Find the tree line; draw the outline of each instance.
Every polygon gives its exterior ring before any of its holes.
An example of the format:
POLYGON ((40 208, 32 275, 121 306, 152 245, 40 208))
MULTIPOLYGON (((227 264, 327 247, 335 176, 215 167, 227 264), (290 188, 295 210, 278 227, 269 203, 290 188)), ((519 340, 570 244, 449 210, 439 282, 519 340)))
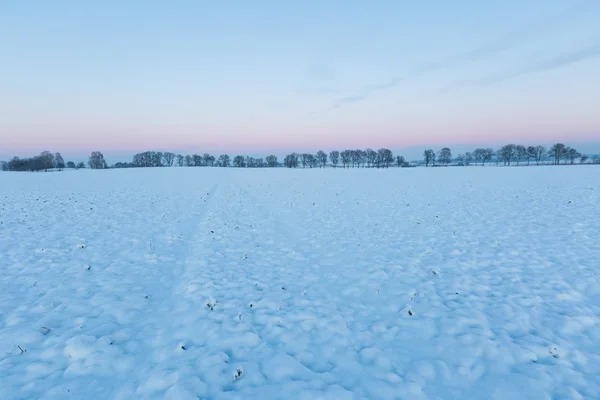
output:
MULTIPOLYGON (((530 166, 532 161, 538 165, 545 160, 551 160, 553 165, 568 164, 574 164, 578 158, 582 164, 588 162, 588 156, 582 154, 575 149, 562 143, 556 143, 547 149, 543 146, 527 146, 511 144, 506 145, 495 151, 490 148, 478 148, 473 151, 458 155, 453 160, 451 149, 447 148, 442 149, 436 153, 433 149, 428 149, 423 152, 424 162, 427 167, 432 166, 446 166, 454 161, 456 165, 466 166, 474 164, 477 165, 484 165, 495 160, 498 165, 501 161, 506 167, 514 164, 519 165, 526 162, 530 166)), ((596 157, 592 160, 594 164, 600 164, 600 158, 596 157)))
MULTIPOLYGON (((400 155, 395 156, 391 150, 384 148, 378 150, 362 149, 325 152, 320 150, 314 154, 308 153, 289 153, 280 163, 276 155, 270 155, 264 158, 240 155, 231 158, 226 153, 216 157, 208 153, 187 155, 176 154, 171 152, 148 151, 136 154, 130 163, 117 162, 112 168, 153 167, 225 167, 248 168, 273 168, 277 167, 298 168, 323 168, 328 166, 346 168, 371 168, 408 167, 413 166, 400 155)), ((537 165, 549 159, 554 165, 567 164, 574 164, 578 158, 582 164, 588 161, 588 157, 580 153, 575 149, 562 143, 557 143, 547 149, 543 146, 528 146, 509 144, 495 150, 488 148, 478 148, 471 152, 460 154, 453 158, 451 148, 445 147, 436 152, 432 149, 425 150, 423 154, 423 163, 426 167, 456 165, 460 166, 477 165, 484 165, 491 162, 502 163, 507 166, 524 164, 529 165, 533 162, 537 165)), ((61 154, 45 151, 36 156, 28 158, 14 157, 11 161, 1 163, 2 171, 37 171, 70 168, 74 169, 87 168, 85 163, 65 162, 61 154)), ((88 159, 87 166, 92 169, 105 169, 109 167, 101 151, 93 151, 88 159)), ((600 164, 600 157, 597 156, 591 161, 595 164, 600 164)))
MULTIPOLYGON (((65 162, 60 152, 53 153, 49 151, 44 151, 37 155, 32 157, 26 158, 13 157, 10 161, 0 161, 1 171, 46 171, 50 169, 56 169, 61 170, 66 169, 79 169, 86 168, 86 165, 83 161, 76 163, 72 161, 65 162)), ((88 161, 88 166, 93 169, 106 169, 108 166, 101 152, 92 152, 88 161)))
POLYGON ((207 153, 201 154, 184 155, 167 152, 148 151, 136 154, 130 163, 119 162, 114 165, 115 168, 150 167, 170 167, 174 165, 181 167, 221 167, 254 168, 280 167, 295 168, 324 168, 329 164, 335 168, 339 166, 344 168, 355 167, 365 167, 388 168, 392 165, 403 166, 409 166, 402 155, 394 157, 392 151, 388 149, 381 149, 377 151, 370 149, 365 150, 355 150, 333 151, 328 154, 321 150, 314 154, 308 153, 292 153, 285 156, 281 163, 276 155, 270 155, 264 158, 260 157, 237 155, 232 158, 225 153, 217 157, 207 153))

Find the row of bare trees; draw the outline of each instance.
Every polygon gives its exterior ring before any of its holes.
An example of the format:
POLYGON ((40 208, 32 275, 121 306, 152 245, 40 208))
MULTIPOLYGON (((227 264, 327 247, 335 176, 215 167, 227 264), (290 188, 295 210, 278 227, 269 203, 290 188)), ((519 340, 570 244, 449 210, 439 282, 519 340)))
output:
MULTIPOLYGON (((582 164, 588 160, 587 156, 583 155, 573 148, 561 143, 555 143, 549 150, 542 146, 528 146, 509 144, 502 147, 496 151, 490 148, 479 148, 471 152, 460 154, 453 159, 451 150, 445 147, 436 153, 433 149, 428 149, 424 151, 423 156, 426 167, 439 165, 446 166, 454 161, 458 165, 486 164, 486 162, 491 162, 495 159, 496 163, 503 162, 504 165, 509 166, 513 164, 519 165, 526 162, 529 166, 533 161, 538 165, 546 160, 551 160, 553 164, 557 165, 561 164, 561 160, 565 164, 574 164, 578 158, 582 164)), ((597 163, 597 158, 593 160, 597 163)))
POLYGON ((408 166, 405 160, 401 155, 395 158, 391 150, 383 148, 377 151, 370 149, 365 150, 357 149, 358 150, 331 151, 328 156, 324 151, 320 150, 315 154, 305 153, 300 154, 296 153, 288 154, 284 159, 283 165, 288 168, 296 168, 300 166, 312 168, 324 168, 330 163, 332 167, 336 168, 340 166, 343 168, 357 167, 380 168, 388 168, 395 163, 398 166, 408 166))
MULTIPOLYGON (((51 169, 56 169, 61 170, 65 168, 72 169, 79 169, 86 168, 86 164, 83 162, 76 163, 71 161, 65 162, 63 157, 59 152, 53 153, 49 151, 44 151, 38 155, 26 158, 13 157, 9 162, 3 161, 0 163, 2 171, 47 171, 51 169)), ((89 156, 88 164, 91 169, 106 169, 108 166, 101 152, 95 151, 89 156)))
POLYGON ((408 165, 403 157, 399 156, 394 158, 392 151, 388 149, 381 149, 377 151, 370 149, 365 150, 355 150, 333 151, 328 154, 320 149, 316 154, 306 153, 292 153, 285 156, 283 163, 279 162, 277 156, 271 154, 265 158, 239 155, 232 158, 226 154, 220 155, 218 158, 207 153, 202 154, 182 155, 169 152, 159 152, 149 151, 135 154, 131 163, 116 163, 115 168, 140 167, 169 167, 175 165, 182 167, 227 167, 246 168, 283 167, 294 168, 300 167, 307 168, 325 168, 329 163, 334 167, 340 166, 344 168, 355 167, 366 167, 387 168, 392 165, 403 166, 408 165))
POLYGON ((55 153, 48 151, 44 151, 36 156, 25 158, 13 157, 9 162, 3 161, 1 163, 1 169, 4 171, 46 171, 50 169, 76 168, 79 166, 72 162, 65 163, 65 162, 62 156, 59 152, 55 153))

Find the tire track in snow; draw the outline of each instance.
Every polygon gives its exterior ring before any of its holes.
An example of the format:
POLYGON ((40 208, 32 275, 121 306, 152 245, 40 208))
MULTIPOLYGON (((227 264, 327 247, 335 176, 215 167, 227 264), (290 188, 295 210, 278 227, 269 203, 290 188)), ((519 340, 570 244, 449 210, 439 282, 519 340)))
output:
POLYGON ((180 297, 181 278, 185 270, 185 266, 183 261, 187 259, 187 255, 194 246, 197 234, 205 223, 214 204, 214 200, 218 195, 220 184, 215 184, 208 191, 202 207, 198 210, 190 212, 189 218, 193 219, 194 223, 187 223, 184 235, 186 236, 182 254, 171 254, 173 259, 172 263, 163 265, 166 269, 164 273, 170 276, 168 280, 170 286, 164 287, 157 287, 152 295, 147 296, 148 304, 145 313, 138 318, 146 321, 141 329, 137 329, 139 336, 137 340, 138 346, 134 346, 135 352, 144 354, 135 378, 122 385, 116 394, 116 398, 134 398, 139 396, 144 390, 160 388, 166 383, 158 378, 165 358, 174 349, 170 347, 170 337, 172 333, 171 327, 176 324, 172 321, 173 312, 180 297))
POLYGON ((318 285, 316 290, 309 288, 321 277, 308 271, 308 259, 295 250, 292 241, 280 232, 236 183, 230 183, 219 191, 206 215, 206 228, 199 229, 185 264, 180 290, 176 293, 168 320, 156 336, 161 346, 151 358, 157 363, 145 371, 148 381, 139 383, 134 395, 145 397, 160 396, 165 393, 180 397, 212 397, 230 390, 248 398, 257 398, 284 374, 306 388, 324 381, 334 385, 336 378, 330 371, 335 367, 319 354, 318 344, 343 333, 345 338, 331 348, 332 352, 341 353, 346 350, 350 334, 343 319, 331 310, 337 306, 330 301, 325 289, 318 285), (242 377, 234 377, 240 370, 242 377))

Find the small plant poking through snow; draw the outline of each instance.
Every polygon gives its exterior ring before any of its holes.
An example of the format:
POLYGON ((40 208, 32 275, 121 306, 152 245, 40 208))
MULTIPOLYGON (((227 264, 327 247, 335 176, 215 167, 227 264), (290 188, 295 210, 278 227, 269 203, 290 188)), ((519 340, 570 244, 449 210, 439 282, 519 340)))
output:
POLYGON ((554 358, 559 358, 559 356, 558 351, 556 347, 550 346, 548 350, 549 350, 550 355, 554 358))
POLYGON ((216 306, 216 301, 213 300, 209 300, 206 305, 207 305, 207 309, 208 308, 212 311, 213 311, 215 306, 216 306))
POLYGON ((241 379, 243 372, 241 368, 239 368, 234 372, 233 379, 235 381, 241 379))

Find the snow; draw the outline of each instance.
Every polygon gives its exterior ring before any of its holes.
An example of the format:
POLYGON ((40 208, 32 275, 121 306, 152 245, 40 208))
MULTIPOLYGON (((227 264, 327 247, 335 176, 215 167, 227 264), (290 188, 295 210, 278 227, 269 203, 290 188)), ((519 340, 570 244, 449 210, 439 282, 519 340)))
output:
POLYGON ((600 172, 594 166, 502 168, 251 170, 207 168, 179 168, 0 174, 0 399, 248 399, 253 398, 312 399, 585 399, 600 398, 600 277, 600 172))

